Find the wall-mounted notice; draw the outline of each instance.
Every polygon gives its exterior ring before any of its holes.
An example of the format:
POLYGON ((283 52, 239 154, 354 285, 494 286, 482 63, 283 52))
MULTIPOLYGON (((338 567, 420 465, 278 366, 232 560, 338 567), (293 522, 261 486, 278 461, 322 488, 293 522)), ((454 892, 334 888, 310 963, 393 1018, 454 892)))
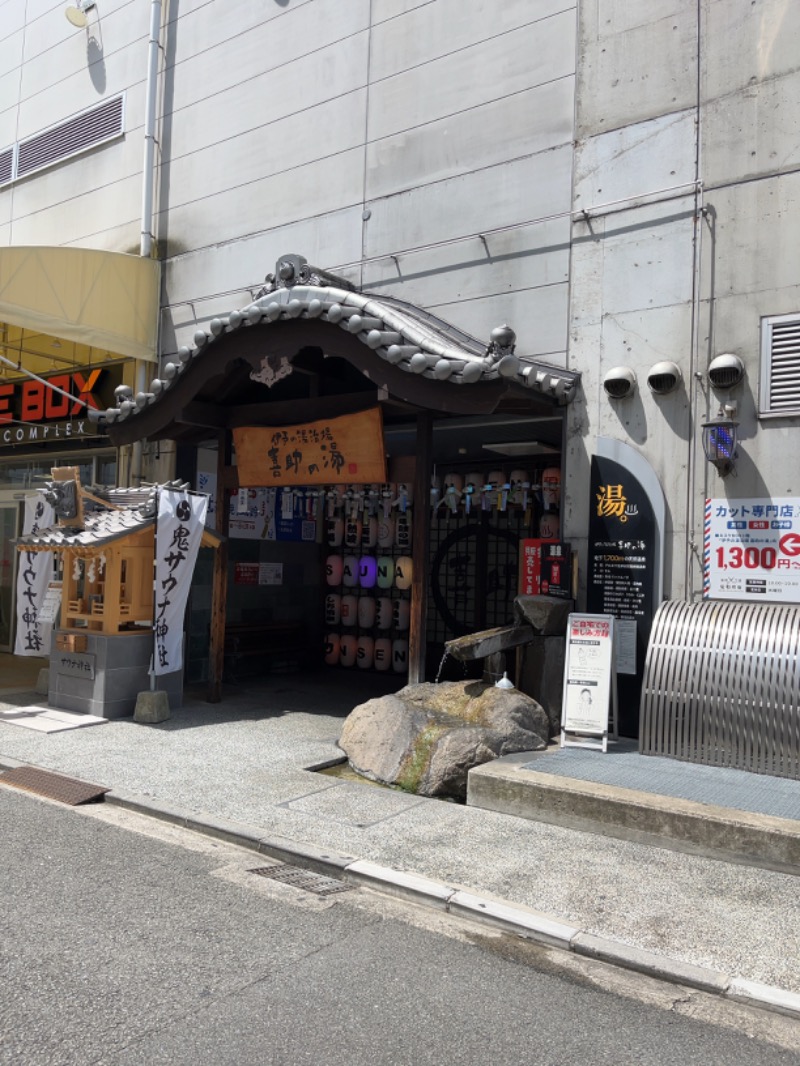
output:
POLYGON ((800 603, 800 499, 792 497, 774 498, 706 499, 704 541, 704 598, 761 602, 800 603))
POLYGON ((606 752, 610 717, 612 722, 611 736, 617 736, 617 707, 614 617, 609 615, 569 614, 568 623, 562 713, 561 746, 577 746, 598 748, 606 752))

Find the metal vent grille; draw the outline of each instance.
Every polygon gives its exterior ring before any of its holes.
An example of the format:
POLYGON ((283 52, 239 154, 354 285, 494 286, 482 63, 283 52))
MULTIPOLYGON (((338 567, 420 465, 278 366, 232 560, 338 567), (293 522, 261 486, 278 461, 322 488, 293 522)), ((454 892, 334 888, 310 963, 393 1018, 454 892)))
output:
POLYGON ((762 349, 762 411, 766 413, 792 412, 800 411, 800 314, 765 319, 762 349))
POLYGON ((315 872, 285 864, 281 864, 276 866, 255 868, 248 871, 265 878, 271 879, 314 894, 323 897, 338 894, 352 890, 353 886, 315 872))
POLYGON ((118 96, 107 101, 37 135, 19 143, 16 177, 21 177, 73 156, 121 135, 123 131, 123 96, 118 96))
POLYGON ((7 184, 13 180, 14 168, 14 146, 0 152, 0 185, 7 184))
POLYGON ((700 764, 734 768, 780 777, 800 779, 800 691, 797 684, 797 665, 800 654, 800 606, 713 601, 697 604, 669 601, 660 607, 654 619, 645 665, 642 694, 640 751, 644 754, 663 755, 700 764))

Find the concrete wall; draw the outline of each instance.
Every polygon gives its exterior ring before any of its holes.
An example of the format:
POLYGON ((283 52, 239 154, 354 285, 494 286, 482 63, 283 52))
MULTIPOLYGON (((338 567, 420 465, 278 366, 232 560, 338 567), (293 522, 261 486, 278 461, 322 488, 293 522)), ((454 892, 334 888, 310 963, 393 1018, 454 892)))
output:
POLYGON ((797 421, 757 419, 761 316, 800 311, 799 141, 792 134, 800 89, 800 64, 794 42, 800 32, 800 8, 777 0, 758 3, 703 0, 698 7, 675 0, 654 0, 646 5, 580 4, 574 207, 589 214, 574 221, 569 361, 583 372, 584 398, 570 413, 566 532, 582 548, 589 515, 588 464, 598 435, 621 440, 641 450, 656 471, 664 490, 668 510, 666 596, 698 596, 702 588, 702 523, 704 498, 800 494, 800 471, 785 460, 797 421), (735 475, 723 480, 702 456, 700 422, 717 413, 721 399, 738 402, 741 441, 735 475), (722 351, 738 354, 747 366, 746 380, 729 394, 715 393, 705 377, 709 361, 722 351), (673 360, 682 369, 682 386, 669 396, 654 396, 646 385, 648 370, 660 360, 673 360), (619 364, 634 369, 639 387, 629 399, 610 401, 601 386, 606 372, 619 364))
POLYGON ((165 348, 173 348, 192 334, 197 322, 245 303, 281 254, 291 250, 370 289, 416 302, 482 338, 507 319, 518 333, 520 350, 565 360, 576 19, 574 7, 550 0, 398 2, 394 0, 319 0, 281 4, 271 1, 237 4, 235 32, 220 33, 215 5, 179 5, 177 20, 169 27, 166 84, 172 111, 164 137, 169 160, 161 175, 159 235, 167 250, 165 348))

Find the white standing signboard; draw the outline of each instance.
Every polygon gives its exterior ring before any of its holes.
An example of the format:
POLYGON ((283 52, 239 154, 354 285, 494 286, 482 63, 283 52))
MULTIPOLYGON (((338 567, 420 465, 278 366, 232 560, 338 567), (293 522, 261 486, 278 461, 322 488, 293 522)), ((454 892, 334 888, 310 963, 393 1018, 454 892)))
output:
POLYGON ((704 598, 764 602, 800 603, 800 498, 776 497, 775 498, 707 499, 705 511, 704 562, 704 598))
POLYGON ((562 712, 561 746, 576 746, 598 748, 606 752, 609 733, 609 717, 611 717, 611 736, 617 736, 617 698, 614 617, 609 615, 587 614, 569 614, 568 624, 562 712))
POLYGON ((191 491, 160 489, 155 547, 156 557, 154 599, 154 646, 153 674, 158 675, 171 673, 182 668, 182 650, 184 614, 204 527, 208 497, 191 491))

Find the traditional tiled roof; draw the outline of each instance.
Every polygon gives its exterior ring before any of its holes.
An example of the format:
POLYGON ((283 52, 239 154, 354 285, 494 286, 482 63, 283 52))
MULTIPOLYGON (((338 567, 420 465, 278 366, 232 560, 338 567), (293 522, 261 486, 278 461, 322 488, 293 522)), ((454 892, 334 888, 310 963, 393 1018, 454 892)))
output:
MULTIPOLYGON (((265 326, 287 319, 316 319, 351 333, 380 359, 412 374, 465 386, 500 379, 512 380, 563 405, 573 398, 580 374, 516 354, 516 336, 511 328, 503 325, 493 330, 488 346, 420 309, 395 299, 357 292, 345 281, 310 265, 299 255, 286 255, 277 263, 276 274, 267 276, 267 284, 252 303, 223 317, 213 318, 206 329, 196 331, 193 345, 179 348, 176 361, 164 365, 161 378, 153 380, 148 391, 135 394, 125 385, 117 390, 118 406, 99 413, 109 423, 125 421, 158 401, 197 359, 213 358, 214 344, 225 335, 256 325, 265 326)), ((271 381, 254 373, 255 380, 271 381)))
MULTIPOLYGON (((109 503, 109 509, 89 500, 84 499, 84 529, 64 525, 54 526, 21 536, 15 541, 20 550, 60 550, 74 547, 88 549, 96 548, 151 527, 155 524, 157 509, 157 490, 159 486, 154 486, 108 489, 92 486, 91 494, 109 503)), ((165 488, 188 488, 188 484, 181 482, 170 482, 165 488)))

